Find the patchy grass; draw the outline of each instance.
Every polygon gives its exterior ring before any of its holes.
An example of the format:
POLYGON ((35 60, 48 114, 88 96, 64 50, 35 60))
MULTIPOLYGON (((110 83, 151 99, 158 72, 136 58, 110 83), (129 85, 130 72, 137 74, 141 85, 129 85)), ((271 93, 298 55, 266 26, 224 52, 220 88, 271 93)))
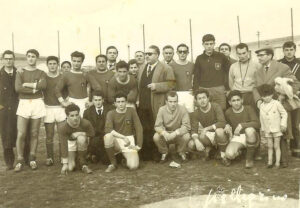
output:
POLYGON ((15 173, 12 171, 5 171, 2 153, 2 147, 0 155, 0 208, 38 208, 42 207, 49 208, 54 208, 61 207, 68 208, 87 207, 91 208, 108 207, 117 208, 138 207, 139 205, 146 204, 172 198, 177 198, 194 195, 207 194, 212 188, 215 192, 220 185, 224 189, 224 193, 229 194, 232 189, 237 189, 240 184, 242 187, 242 193, 253 193, 258 194, 260 191, 266 195, 271 195, 282 196, 287 193, 288 198, 299 198, 299 193, 300 159, 296 158, 291 158, 289 168, 276 170, 272 169, 266 169, 264 162, 255 162, 255 168, 248 170, 244 169, 244 160, 235 162, 229 167, 222 166, 220 162, 213 160, 206 162, 199 160, 194 160, 182 165, 181 169, 173 169, 167 166, 167 164, 162 165, 151 162, 143 162, 140 169, 136 171, 130 171, 121 167, 115 172, 108 174, 104 172, 106 166, 98 164, 93 164, 89 166, 95 171, 90 175, 85 175, 79 171, 73 172, 66 176, 60 176, 60 170, 61 166, 57 160, 54 167, 48 167, 44 165, 45 159, 45 147, 44 130, 42 127, 40 135, 40 143, 38 149, 38 161, 39 169, 33 172, 29 167, 25 167, 25 170, 19 173, 15 173))

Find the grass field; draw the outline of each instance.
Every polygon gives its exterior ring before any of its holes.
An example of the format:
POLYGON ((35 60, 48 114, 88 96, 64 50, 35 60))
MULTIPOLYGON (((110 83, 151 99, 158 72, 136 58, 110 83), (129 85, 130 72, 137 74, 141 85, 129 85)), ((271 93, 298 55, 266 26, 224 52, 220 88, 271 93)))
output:
POLYGON ((19 173, 15 173, 12 171, 5 171, 1 146, 0 163, 0 208, 75 208, 79 207, 100 208, 105 208, 109 207, 116 208, 138 207, 140 205, 147 204, 173 198, 208 194, 211 189, 216 191, 218 187, 222 187, 225 193, 230 194, 232 189, 237 189, 240 184, 244 193, 251 193, 258 194, 260 191, 266 195, 284 196, 286 193, 288 198, 299 199, 300 158, 291 158, 289 168, 276 170, 272 169, 266 169, 264 162, 260 161, 255 163, 255 168, 248 170, 244 169, 244 159, 235 162, 229 167, 225 167, 221 165, 220 161, 213 160, 206 162, 199 160, 192 160, 185 164, 179 169, 172 169, 166 164, 162 165, 151 162, 143 162, 140 169, 136 171, 130 171, 122 167, 115 172, 108 174, 104 172, 106 166, 98 164, 91 164, 90 167, 95 171, 90 175, 85 175, 79 171, 73 172, 66 176, 60 176, 60 170, 61 166, 57 161, 54 167, 48 167, 44 165, 45 157, 44 129, 42 128, 40 134, 40 143, 38 149, 38 161, 39 169, 33 172, 29 167, 25 167, 25 170, 19 173))

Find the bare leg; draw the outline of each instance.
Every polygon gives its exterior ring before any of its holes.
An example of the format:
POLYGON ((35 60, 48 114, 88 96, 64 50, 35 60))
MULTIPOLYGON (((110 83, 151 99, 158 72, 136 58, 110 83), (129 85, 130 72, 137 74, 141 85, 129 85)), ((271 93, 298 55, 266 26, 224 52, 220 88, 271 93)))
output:
POLYGON ((274 140, 274 147, 276 156, 276 160, 275 165, 277 167, 281 166, 280 165, 281 152, 280 147, 280 141, 281 137, 275 137, 274 140))
POLYGON ((69 151, 68 154, 68 165, 69 171, 73 171, 75 167, 76 152, 77 151, 69 151))
POLYGON ((273 163, 273 138, 271 137, 272 138, 268 138, 268 166, 271 166, 273 163))
POLYGON ((17 158, 19 161, 23 161, 24 159, 24 153, 25 139, 27 132, 27 127, 29 119, 24 118, 20 116, 18 116, 17 121, 17 129, 18 131, 16 144, 17 154, 17 158))
POLYGON ((30 154, 31 156, 35 156, 36 154, 38 143, 39 130, 40 126, 41 119, 40 118, 38 119, 31 119, 31 130, 30 147, 30 154))

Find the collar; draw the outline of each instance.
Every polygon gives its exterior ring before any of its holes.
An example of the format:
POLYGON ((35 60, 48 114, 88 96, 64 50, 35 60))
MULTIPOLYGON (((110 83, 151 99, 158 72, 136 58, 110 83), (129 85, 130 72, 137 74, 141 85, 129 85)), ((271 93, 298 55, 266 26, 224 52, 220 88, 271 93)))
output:
POLYGON ((55 76, 50 76, 48 72, 47 75, 47 76, 53 78, 55 78, 59 76, 60 74, 57 72, 55 76))
POLYGON ((232 109, 234 113, 239 113, 243 112, 244 108, 243 104, 241 109, 237 111, 232 108, 232 109))
POLYGON ((211 109, 211 103, 209 102, 208 106, 209 104, 208 109, 204 110, 201 109, 201 107, 199 107, 199 110, 203 112, 204 113, 206 113, 210 111, 211 109))
POLYGON ((96 111, 98 112, 100 109, 102 114, 104 108, 102 104, 102 107, 100 108, 96 108, 95 106, 96 111))
POLYGON ((205 53, 205 49, 203 52, 203 54, 207 57, 211 57, 215 55, 215 51, 214 50, 210 56, 205 53))
POLYGON ((287 57, 284 57, 284 59, 285 61, 290 63, 295 61, 296 59, 295 55, 291 61, 290 61, 285 58, 287 57))
POLYGON ((151 69, 151 70, 155 68, 155 67, 158 63, 158 61, 156 62, 155 63, 151 65, 150 64, 149 63, 147 67, 149 67, 149 65, 151 66, 151 69))
POLYGON ((167 105, 166 106, 168 112, 172 114, 175 114, 178 110, 179 107, 177 103, 176 109, 172 112, 170 109, 169 109, 167 105))
POLYGON ((186 59, 184 62, 182 62, 178 59, 179 60, 175 60, 175 64, 176 63, 179 65, 186 65, 190 62, 186 59))
POLYGON ((128 73, 127 78, 128 79, 124 82, 123 83, 120 79, 119 81, 119 77, 116 77, 116 81, 120 84, 124 85, 129 83, 130 79, 130 75, 128 73))
POLYGON ((103 74, 107 72, 108 71, 107 67, 106 70, 102 71, 101 71, 97 69, 96 70, 97 73, 103 74))
POLYGON ((107 65, 110 66, 110 65, 115 66, 116 64, 116 62, 111 62, 107 61, 107 65))
POLYGON ((80 71, 76 71, 72 69, 69 71, 72 73, 78 74, 82 74, 84 72, 80 71))
POLYGON ((125 107, 125 111, 123 112, 119 111, 116 107, 116 112, 118 113, 125 114, 127 110, 127 107, 125 107))
POLYGON ((68 120, 67 118, 66 120, 67 124, 72 128, 78 128, 79 127, 81 122, 81 117, 79 123, 77 126, 75 126, 71 125, 69 121, 68 120))

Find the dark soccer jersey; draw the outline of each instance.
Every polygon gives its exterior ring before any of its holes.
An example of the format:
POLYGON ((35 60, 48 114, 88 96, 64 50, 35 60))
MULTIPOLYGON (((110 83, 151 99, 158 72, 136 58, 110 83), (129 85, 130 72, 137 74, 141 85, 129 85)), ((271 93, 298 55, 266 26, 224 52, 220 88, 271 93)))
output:
POLYGON ((47 83, 47 86, 45 90, 43 90, 44 96, 44 101, 45 105, 52 106, 59 106, 60 104, 57 97, 56 96, 56 87, 58 83, 62 77, 62 75, 59 75, 55 77, 51 77, 47 75, 46 79, 47 83))
POLYGON ((298 58, 294 58, 292 61, 288 61, 284 58, 282 59, 280 59, 279 62, 283 63, 289 66, 292 71, 292 72, 300 82, 300 60, 298 58))
POLYGON ((194 66, 195 65, 191 62, 189 62, 185 65, 180 65, 174 61, 170 63, 170 65, 172 68, 173 69, 176 80, 176 91, 186 91, 192 89, 192 81, 194 66))

